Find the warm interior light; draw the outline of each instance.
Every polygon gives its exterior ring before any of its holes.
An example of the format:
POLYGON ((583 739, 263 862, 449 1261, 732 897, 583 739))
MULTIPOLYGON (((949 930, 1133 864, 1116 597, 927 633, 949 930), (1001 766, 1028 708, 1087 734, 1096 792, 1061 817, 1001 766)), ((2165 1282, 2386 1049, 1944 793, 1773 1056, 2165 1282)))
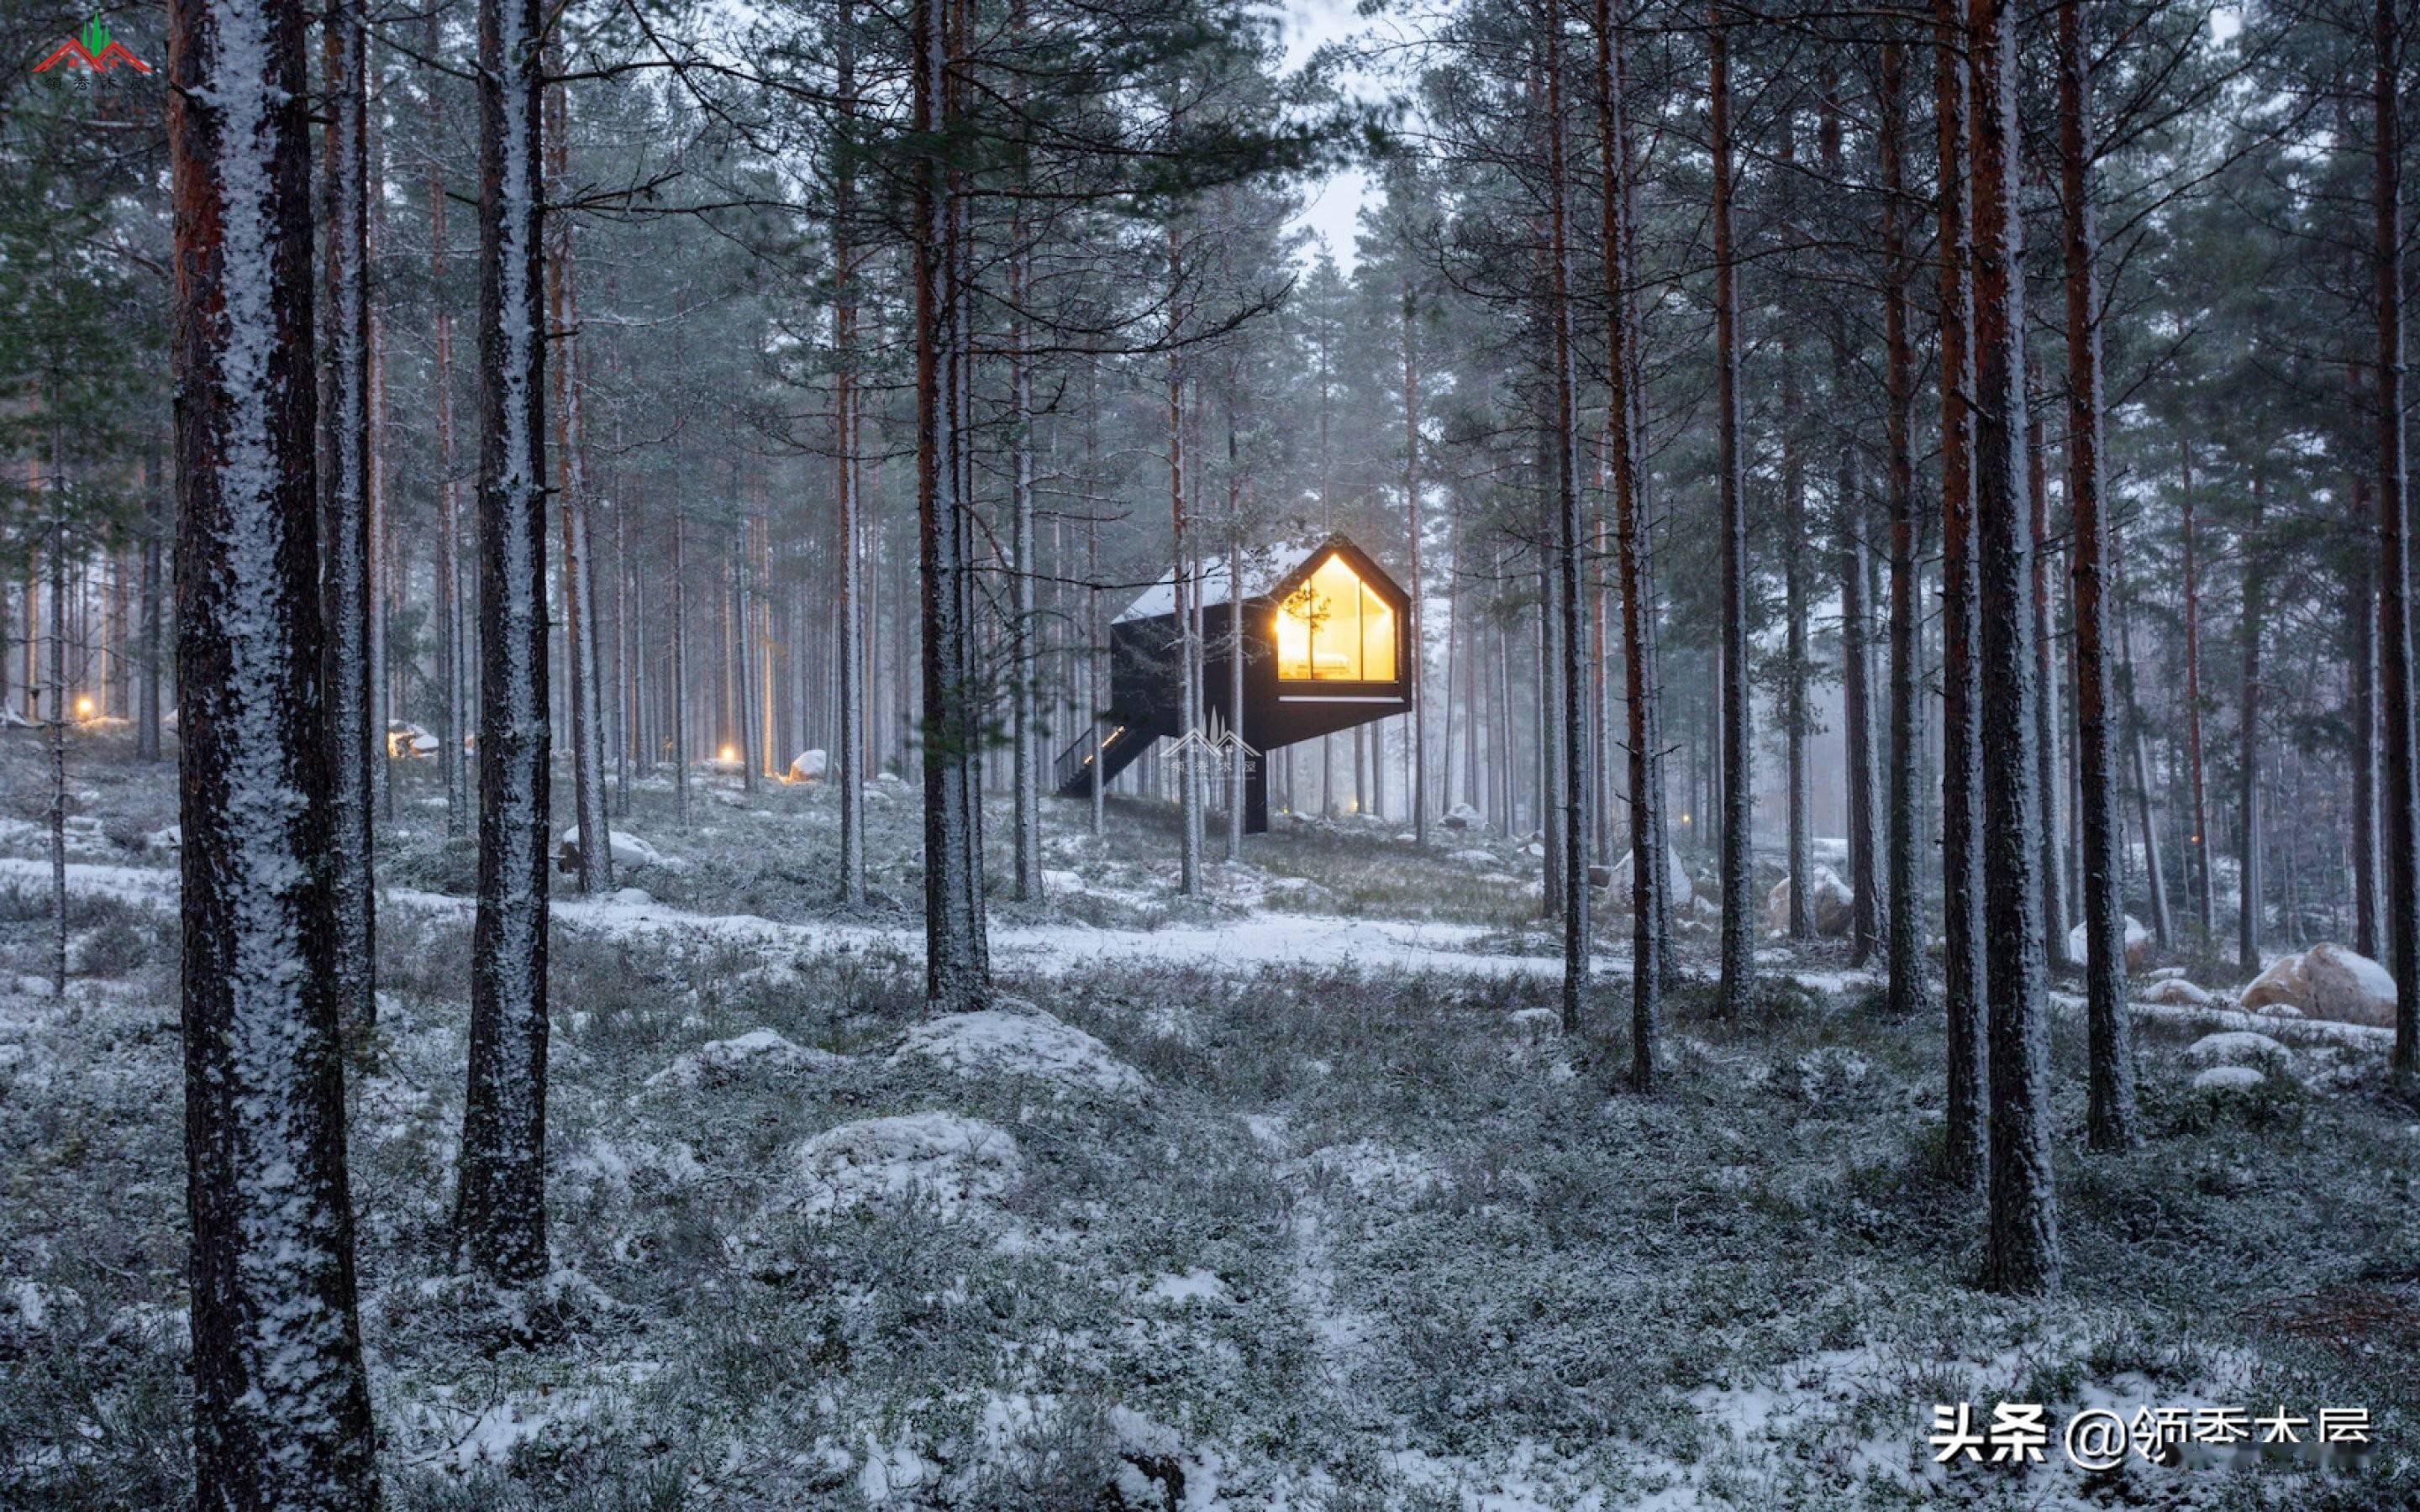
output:
POLYGON ((1290 681, 1390 681, 1394 678, 1396 632, 1390 608, 1354 573, 1340 555, 1331 555, 1281 604, 1273 620, 1280 679, 1290 681))

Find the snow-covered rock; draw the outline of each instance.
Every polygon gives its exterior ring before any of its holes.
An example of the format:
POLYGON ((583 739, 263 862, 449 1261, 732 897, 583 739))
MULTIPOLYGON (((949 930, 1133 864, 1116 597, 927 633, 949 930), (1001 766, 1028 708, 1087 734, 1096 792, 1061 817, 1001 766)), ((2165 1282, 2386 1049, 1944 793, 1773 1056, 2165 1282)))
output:
POLYGON ((177 851, 181 849, 181 825, 172 825, 146 835, 147 847, 153 850, 177 851))
POLYGON ((1083 878, 1078 872, 1069 870, 1046 868, 1042 873, 1042 881, 1047 891, 1057 893, 1078 892, 1084 889, 1083 878))
POLYGON ((2229 1030, 2206 1035, 2187 1048, 2184 1056, 2190 1063, 2201 1066, 2283 1066, 2290 1063, 2291 1054, 2283 1044, 2269 1036, 2249 1030, 2229 1030))
POLYGON ((760 1027, 737 1037, 707 1042, 681 1056, 646 1079, 646 1085, 693 1087, 729 1081, 738 1075, 756 1071, 782 1072, 836 1068, 845 1064, 845 1058, 824 1050, 798 1045, 769 1027, 760 1027))
MULTIPOLYGON (((1828 865, 1814 864, 1809 872, 1809 916, 1817 935, 1828 937, 1845 935, 1853 925, 1854 911, 1854 892, 1828 865)), ((1786 876, 1768 895, 1766 917, 1768 930, 1781 933, 1789 929, 1792 902, 1790 881, 1786 876)))
POLYGON ((1016 1075, 1045 1081, 1061 1089, 1124 1097, 1139 1095, 1149 1085, 1140 1072, 1120 1059, 1097 1039, 1028 1005, 948 1015, 915 1025, 891 1060, 894 1065, 910 1056, 930 1059, 965 1075, 1016 1075))
MULTIPOLYGON (((1633 856, 1631 846, 1624 842, 1613 861, 1608 887, 1608 907, 1626 913, 1634 908, 1631 882, 1633 856)), ((1668 899, 1675 908, 1685 908, 1694 893, 1694 883, 1677 853, 1668 845, 1666 862, 1668 899)))
POLYGON ((1450 853, 1445 858, 1457 864, 1482 869, 1495 869, 1500 864, 1495 854, 1487 850, 1477 848, 1468 848, 1450 853))
POLYGON ((2385 1027, 2395 1024, 2397 992, 2393 975, 2381 964, 2334 943, 2319 943, 2304 953, 2304 972, 2310 986, 2311 1001, 2302 1006, 2309 1016, 2385 1027))
POLYGON ((2268 1012, 2282 1008, 2296 1010, 2303 1016, 2385 1027, 2395 1023, 2397 990, 2392 975, 2383 966, 2339 945, 2322 942, 2303 952, 2281 956, 2246 987, 2240 1001, 2244 1010, 2268 1012))
POLYGON ((2222 1065, 2209 1068, 2199 1072, 2194 1077, 2192 1085, 2197 1089, 2219 1091, 2243 1091, 2259 1085, 2267 1079, 2262 1072, 2252 1067, 2238 1065, 2222 1065))
POLYGON ((1547 1039, 1559 1036, 1560 1032, 1560 1015, 1555 1009, 1537 1007, 1515 1011, 1508 1016, 1508 1023, 1516 1033, 1530 1039, 1547 1039))
MULTIPOLYGON (((2130 915, 2124 918, 2125 953, 2127 968, 2132 971, 2141 967, 2147 959, 2152 941, 2150 933, 2141 922, 2130 915)), ((2079 924, 2068 933, 2066 944, 2069 960, 2086 964, 2087 953, 2086 932, 2085 925, 2079 924)))
POLYGON ((1023 1156, 1011 1134, 994 1125, 940 1111, 870 1119, 838 1126, 800 1143, 793 1157, 804 1188, 799 1205, 811 1213, 831 1212, 865 1204, 933 1203, 945 1216, 958 1214, 972 1205, 996 1201, 1023 1175, 1023 1156))
POLYGON ((2180 977, 2169 977, 2154 980, 2140 995, 2140 999, 2148 1003, 2205 1008, 2217 1006, 2211 993, 2180 977))
POLYGON ((1449 808, 1442 817, 1441 824, 1449 829, 1463 830, 1480 827, 1483 821, 1478 810, 1468 804, 1457 803, 1449 808))
MULTIPOLYGON (((679 864, 667 857, 644 840, 628 833, 609 830, 609 842, 613 863, 618 868, 664 867, 676 870, 679 864)), ((575 872, 580 864, 581 829, 575 825, 565 832, 558 850, 558 867, 565 872, 575 872)))
POLYGON ((823 780, 828 772, 828 754, 820 748, 812 748, 799 753, 790 764, 787 779, 794 782, 812 782, 823 780))
POLYGON ((628 906, 652 906, 656 901, 653 895, 645 889, 634 887, 624 887, 617 889, 610 895, 610 902, 628 906))

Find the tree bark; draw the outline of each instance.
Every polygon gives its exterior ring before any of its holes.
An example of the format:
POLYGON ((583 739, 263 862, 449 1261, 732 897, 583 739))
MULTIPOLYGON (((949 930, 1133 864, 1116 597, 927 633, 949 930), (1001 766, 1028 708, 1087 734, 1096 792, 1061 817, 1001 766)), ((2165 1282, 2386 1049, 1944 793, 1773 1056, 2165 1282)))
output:
POLYGON ((2183 546, 2183 603, 2185 735, 2190 807, 2188 843, 2193 863, 2193 885, 2202 944, 2206 949, 2211 942, 2215 913, 2215 893, 2207 814, 2200 673, 2200 609, 2192 442, 2189 438, 2180 441, 2181 524, 2183 546))
POLYGON ((2137 1143, 2134 1057, 2125 990, 2126 968, 2120 819, 2111 725, 2111 670, 2105 633, 2110 527, 2103 494, 2104 414, 2097 221, 2092 177, 2095 149, 2084 0, 2062 0, 2058 12, 2059 134, 2065 288, 2069 440, 2067 486, 2071 516, 2071 572, 2075 627, 2076 738, 2081 784, 2088 1058, 2087 1140, 2095 1149, 2124 1149, 2137 1143))
POLYGON ((1884 208, 1885 378, 1887 397, 1890 632, 1886 872, 1887 1009, 1895 1016, 1911 1016, 1921 1007, 1923 927, 1917 865, 1918 825, 1918 600, 1913 441, 1915 365, 1909 332, 1909 286, 1915 272, 1905 236, 1905 56, 1900 42, 1885 42, 1882 54, 1880 152, 1886 196, 1884 208))
POLYGON ((1579 1033, 1587 1009, 1591 948, 1587 846, 1590 826, 1587 810, 1593 787, 1587 769, 1585 656, 1588 609, 1580 563, 1584 542, 1573 347, 1567 143, 1563 106, 1562 25, 1558 13, 1544 29, 1550 194, 1549 280, 1550 350, 1555 414, 1555 667, 1553 679, 1559 701, 1557 729, 1561 814, 1556 838, 1560 844, 1559 875, 1563 940, 1562 1027, 1566 1034, 1579 1033))
MULTIPOLYGON (((1876 829, 1867 518, 1856 478, 1854 439, 1848 433, 1845 414, 1854 379, 1843 294, 1830 299, 1826 322, 1831 362, 1835 428, 1839 432, 1835 453, 1833 517, 1841 598, 1841 645, 1850 884, 1853 894, 1851 937, 1853 964, 1863 965, 1878 942, 1880 916, 1876 829)), ((1833 182, 1846 182, 1837 72, 1827 83, 1819 108, 1819 149, 1825 177, 1833 182)))
POLYGON ((2058 702, 2051 584, 2053 573, 2047 477, 2047 451, 2041 416, 2035 414, 2028 434, 2028 492, 2031 553, 2029 613, 2038 687, 2034 752, 2042 815, 2039 872, 2043 902, 2046 951, 2051 962, 2066 964, 2067 908, 2057 798, 2058 702))
POLYGON ((542 221, 542 10, 538 0, 480 0, 479 14, 481 176, 481 437, 479 475, 481 677, 478 896, 473 933, 468 1089, 464 1110, 457 1230, 469 1267, 499 1288, 520 1287, 546 1274, 548 1255, 544 1192, 551 754, 547 609, 546 340, 542 221))
POLYGON ((2420 1074, 2420 787, 2415 787, 2411 667, 2410 548, 2403 316, 2399 37, 2397 0, 2377 0, 2374 16, 2373 122, 2374 131, 2373 254, 2377 320, 2378 385, 2377 501, 2381 568, 2379 590, 2386 786, 2385 868, 2388 881, 2388 916, 2384 930, 2399 991, 2392 1066, 2402 1076, 2420 1074))
POLYGON ((862 663, 866 654, 864 588, 860 539, 864 528, 860 492, 857 374, 856 224, 857 37, 854 0, 839 0, 834 24, 836 87, 843 122, 833 161, 834 187, 832 220, 835 447, 840 647, 837 672, 839 738, 834 771, 839 792, 841 851, 841 903, 852 908, 866 903, 864 813, 865 692, 862 663))
POLYGON ((1972 81, 1964 63, 1966 42, 1962 0, 1934 0, 1940 323, 1942 409, 1944 694, 1943 702, 1943 880, 1945 902, 1944 987, 1947 1050, 1947 1168, 1960 1185, 1981 1187, 1990 1167, 1984 1103, 1988 1054, 1981 886, 1982 822, 1973 477, 1975 366, 1969 338, 1974 311, 1969 149, 1973 117, 1972 81))
POLYGON ((2259 746, 2261 641, 2267 593, 2262 544, 2258 539, 2264 512, 2263 479, 2256 464, 2251 482, 2251 519, 2240 550, 2243 560, 2238 773, 2239 870, 2238 966, 2249 979, 2261 969, 2260 947, 2265 885, 2263 858, 2264 843, 2259 746))
POLYGON ((1720 993, 1724 1013, 1741 1012, 1753 975, 1750 824, 1750 751, 1745 465, 1740 442, 1739 314, 1731 208, 1734 186, 1728 26, 1721 0, 1714 0, 1710 36, 1710 96, 1719 457, 1722 694, 1722 829, 1720 861, 1723 899, 1720 944, 1720 993))
MULTIPOLYGON (((2352 814, 2351 867, 2353 876, 2356 951, 2376 961, 2381 955, 2378 795, 2380 726, 2377 708, 2379 626, 2376 586, 2377 562, 2366 552, 2356 561, 2350 574, 2350 610, 2345 628, 2349 674, 2347 762, 2350 767, 2352 814)), ((2354 520, 2366 535, 2375 520, 2368 478, 2356 476, 2351 487, 2354 520)))
POLYGON ((2024 522, 2027 436, 2016 60, 2017 16, 2010 0, 1969 0, 1968 56, 1973 81, 1974 330, 1977 385, 1974 486, 1981 646, 1986 954, 1990 1005, 1991 1165, 1984 1283, 2004 1294, 2055 1290, 2061 1266, 2051 1143, 2046 956, 2039 869, 2041 813, 2033 747, 2038 728, 2031 618, 2026 604, 2031 546, 2024 522))
MULTIPOLYGON (((594 568, 591 553, 591 493, 586 476, 579 359, 579 304, 570 212, 557 208, 551 219, 546 255, 547 291, 551 329, 557 341, 551 369, 556 455, 561 481, 562 586, 570 688, 575 816, 581 838, 575 890, 592 895, 613 890, 613 877, 603 775, 602 712, 594 568)), ((566 88, 558 83, 547 90, 547 183, 558 201, 569 198, 566 88)), ((560 42, 553 48, 559 72, 560 42)))
POLYGON ((323 80, 331 119, 323 136, 320 193, 325 222, 321 242, 324 306, 332 328, 323 332, 319 453, 324 461, 320 576, 323 601, 322 693, 331 753, 329 772, 335 821, 330 835, 337 993, 347 1035, 358 1041, 375 1027, 375 886, 373 871, 373 762, 383 763, 383 739, 376 730, 370 659, 373 593, 367 468, 369 460, 365 39, 360 11, 333 4, 322 21, 323 80))
POLYGON ((375 1507, 378 1496, 372 1422, 357 1320, 329 853, 331 754, 320 707, 311 217, 304 9, 298 0, 188 0, 170 10, 168 125, 175 204, 174 362, 179 558, 178 629, 183 949, 180 962, 193 1352, 194 1502, 199 1507, 375 1507))
MULTIPOLYGON (((966 673, 972 632, 968 617, 970 553, 960 475, 958 378, 958 214, 950 172, 937 149, 921 155, 914 165, 912 209, 919 529, 922 607, 923 729, 928 1006, 940 1012, 972 1011, 987 998, 979 854, 974 848, 973 767, 977 758, 977 702, 966 673)), ((932 141, 948 131, 956 112, 948 0, 916 0, 912 25, 913 119, 917 134, 932 141)))
MULTIPOLYGON (((441 689, 440 757, 445 791, 447 836, 460 836, 466 825, 468 805, 465 736, 469 722, 466 702, 467 641, 460 563, 458 482, 453 400, 452 319, 445 293, 447 278, 447 206, 440 156, 432 147, 427 166, 430 243, 435 424, 438 451, 438 528, 435 593, 441 689)), ((442 126, 442 110, 437 96, 437 76, 432 69, 426 85, 427 126, 432 143, 442 126)), ((422 45, 427 58, 438 57, 441 39, 439 12, 432 7, 425 20, 422 45)))

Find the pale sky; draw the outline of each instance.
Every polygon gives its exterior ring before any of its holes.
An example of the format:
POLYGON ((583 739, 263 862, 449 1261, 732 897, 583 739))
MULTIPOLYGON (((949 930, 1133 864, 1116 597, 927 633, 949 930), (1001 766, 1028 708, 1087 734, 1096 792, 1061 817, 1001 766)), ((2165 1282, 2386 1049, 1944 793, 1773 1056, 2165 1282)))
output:
MULTIPOLYGON (((1308 201, 1294 224, 1324 237, 1341 267, 1348 271, 1354 267, 1357 217, 1369 188, 1366 175, 1350 169, 1307 188, 1308 201)), ((1328 42, 1347 39, 1367 30, 1369 23, 1355 14, 1355 0, 1280 0, 1276 8, 1284 14, 1287 66, 1298 66, 1318 47, 1328 42)))

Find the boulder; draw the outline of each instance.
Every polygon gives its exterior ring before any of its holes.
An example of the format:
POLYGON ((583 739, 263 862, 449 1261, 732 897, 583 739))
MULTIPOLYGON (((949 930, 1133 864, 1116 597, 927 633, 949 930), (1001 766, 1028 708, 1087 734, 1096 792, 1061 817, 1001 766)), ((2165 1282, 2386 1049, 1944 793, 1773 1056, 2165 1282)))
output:
POLYGON ((2397 993, 2392 975, 2381 964, 2338 945, 2321 942, 2304 952, 2281 956, 2246 987, 2240 1002, 2246 1011, 2268 1012, 2292 1009, 2296 1015, 2379 1026, 2393 1026, 2397 993))
POLYGON ((2314 999, 2304 1010, 2311 1017, 2385 1027, 2395 1025, 2398 993, 2393 975, 2380 963, 2334 943, 2319 943, 2304 952, 2304 969, 2314 999))
MULTIPOLYGON (((2141 968, 2147 961, 2152 941, 2150 933, 2143 924, 2130 915, 2125 918, 2124 926, 2126 967, 2130 972, 2141 968)), ((2068 933, 2066 944, 2069 960, 2080 964, 2086 963, 2087 949, 2086 926, 2079 924, 2068 933)))
POLYGON ((2217 1006, 2211 993, 2181 978, 2164 978, 2154 981, 2139 996, 2145 1003, 2200 1008, 2211 1008, 2217 1006))
MULTIPOLYGON (((1611 908, 1626 912, 1634 908, 1631 884, 1633 855, 1630 845, 1624 841, 1614 860, 1606 886, 1610 890, 1608 903, 1611 908)), ((1686 907, 1695 892, 1694 883, 1677 853, 1667 846, 1667 896, 1676 909, 1686 907)))
MULTIPOLYGON (((1834 937, 1847 934, 1854 921, 1854 892, 1828 865, 1813 865, 1809 878, 1809 910, 1811 921, 1819 936, 1834 937)), ((1786 876, 1767 896, 1767 927, 1775 933, 1786 932, 1790 923, 1791 887, 1786 876)))
POLYGON ((1445 858, 1457 864, 1482 869, 1496 869, 1499 864, 1498 859, 1493 852, 1484 849, 1471 848, 1450 852, 1445 858))
MULTIPOLYGON (((609 831, 609 843, 613 863, 618 868, 633 869, 665 864, 665 857, 649 843, 634 836, 620 832, 609 831)), ((577 872, 582 857, 580 828, 574 825, 566 831, 558 850, 558 868, 565 873, 577 872)))
POLYGON ((1482 824, 1482 818, 1477 810, 1468 804, 1457 803, 1445 811, 1440 822, 1447 828, 1458 830, 1477 828, 1482 824))
POLYGON ((2299 1010, 2308 997, 2308 987, 2303 969, 2304 954, 2298 952, 2282 955, 2260 973, 2245 988, 2238 1000, 2244 1011, 2258 1011, 2278 1004, 2299 1010))
POLYGON ((2284 1045, 2268 1036, 2249 1030, 2229 1030, 2205 1035, 2184 1052, 2188 1061, 2198 1066, 2284 1066, 2291 1062, 2291 1055, 2284 1045))
POLYGON ((828 766, 828 755, 823 749, 815 748, 803 751, 795 756, 788 771, 787 780, 794 782, 818 782, 826 778, 828 766))
POLYGON ((2264 1082, 2267 1077, 2258 1070, 2248 1066, 2225 1065, 2211 1067, 2199 1072, 2194 1077, 2192 1085, 2196 1089, 2217 1092, 2235 1092, 2247 1091, 2264 1082))

